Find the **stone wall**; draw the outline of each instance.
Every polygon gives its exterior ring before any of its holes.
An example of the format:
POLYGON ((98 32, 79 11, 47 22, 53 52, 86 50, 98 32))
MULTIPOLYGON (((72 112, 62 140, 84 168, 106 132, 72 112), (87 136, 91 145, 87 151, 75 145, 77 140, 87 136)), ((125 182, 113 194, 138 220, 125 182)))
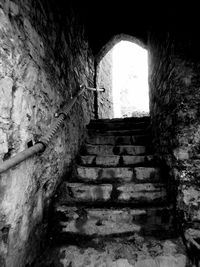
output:
POLYGON ((184 231, 190 227, 200 230, 200 188, 199 177, 200 159, 199 155, 200 133, 200 73, 199 40, 195 39, 193 34, 179 28, 167 30, 161 34, 155 32, 150 35, 149 40, 149 65, 150 101, 151 105, 150 108, 152 119, 152 126, 155 139, 154 144, 155 149, 169 169, 169 177, 172 178, 171 183, 175 185, 177 214, 177 220, 178 224, 184 231))
MULTIPOLYGON (((93 87, 94 73, 93 58, 84 34, 84 27, 80 26, 71 7, 65 5, 60 8, 58 2, 51 0, 0 0, 0 162, 10 158, 37 141, 43 135, 49 131, 49 127, 54 121, 54 114, 62 106, 66 104, 79 88, 79 84, 83 83, 93 87)), ((51 198, 62 177, 66 176, 83 140, 85 133, 85 126, 94 115, 94 93, 88 91, 81 97, 67 118, 65 124, 55 135, 52 141, 43 154, 30 158, 14 168, 0 175, 0 267, 17 267, 30 266, 38 250, 42 248, 42 239, 47 228, 46 217, 51 198)))
POLYGON ((105 88, 105 92, 103 93, 98 93, 98 98, 97 102, 98 108, 98 116, 100 119, 103 118, 113 118, 113 104, 112 89, 113 84, 112 80, 113 62, 112 53, 112 49, 102 58, 97 67, 97 86, 101 88, 105 88))

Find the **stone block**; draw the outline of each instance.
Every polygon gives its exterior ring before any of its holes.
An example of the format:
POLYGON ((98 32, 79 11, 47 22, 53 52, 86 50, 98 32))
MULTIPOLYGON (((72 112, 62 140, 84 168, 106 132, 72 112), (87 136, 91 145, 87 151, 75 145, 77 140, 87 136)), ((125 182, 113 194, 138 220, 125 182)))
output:
POLYGON ((177 160, 188 160, 190 157, 188 149, 188 147, 184 148, 179 148, 175 149, 173 153, 177 160))
POLYGON ((94 181, 99 181, 103 180, 112 181, 118 180, 116 181, 131 181, 133 176, 133 171, 131 168, 123 167, 117 167, 113 168, 109 167, 105 168, 95 167, 88 167, 78 166, 77 169, 77 174, 79 179, 87 181, 87 180, 94 181))
POLYGON ((108 184, 94 185, 90 185, 79 183, 67 183, 67 182, 62 185, 62 197, 59 198, 59 202, 65 203, 74 202, 79 202, 102 201, 106 201, 110 200, 112 189, 112 185, 108 184))
POLYGON ((117 166, 119 163, 120 156, 97 156, 96 159, 96 165, 101 166, 117 166))
POLYGON ((160 170, 158 168, 148 167, 135 167, 134 170, 135 174, 135 178, 138 180, 143 181, 149 180, 150 181, 156 181, 161 180, 160 174, 160 170))
POLYGON ((143 156, 122 156, 123 161, 123 165, 133 165, 145 163, 145 158, 147 157, 143 156))
POLYGON ((91 165, 94 161, 96 157, 97 156, 90 155, 86 156, 88 155, 84 156, 80 156, 80 163, 83 165, 91 165))
POLYGON ((130 183, 123 185, 117 186, 118 197, 118 201, 124 202, 139 203, 150 203, 161 202, 166 201, 167 197, 167 193, 164 184, 154 183, 150 183, 136 184, 130 183))

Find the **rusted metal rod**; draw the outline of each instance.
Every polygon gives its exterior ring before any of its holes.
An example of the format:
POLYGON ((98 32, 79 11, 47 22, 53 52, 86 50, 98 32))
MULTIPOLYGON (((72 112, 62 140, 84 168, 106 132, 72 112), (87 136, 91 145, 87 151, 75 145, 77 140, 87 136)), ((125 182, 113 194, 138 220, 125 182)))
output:
POLYGON ((86 87, 87 90, 95 91, 100 92, 105 92, 105 88, 96 88, 90 87, 86 87))
POLYGON ((100 92, 105 92, 105 88, 96 88, 84 85, 85 84, 81 84, 80 87, 81 89, 84 88, 91 91, 100 92))

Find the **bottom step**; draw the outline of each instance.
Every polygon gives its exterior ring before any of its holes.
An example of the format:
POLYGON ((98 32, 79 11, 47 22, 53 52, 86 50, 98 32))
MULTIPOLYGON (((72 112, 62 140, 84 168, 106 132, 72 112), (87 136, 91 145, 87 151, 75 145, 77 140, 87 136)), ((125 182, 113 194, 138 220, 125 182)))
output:
POLYGON ((69 207, 62 205, 64 206, 58 206, 56 212, 55 216, 56 216, 61 229, 59 228, 60 234, 75 234, 89 236, 100 236, 117 235, 135 233, 140 233, 144 235, 150 235, 154 236, 159 235, 159 237, 163 234, 169 233, 169 234, 173 232, 172 213, 172 208, 168 207, 159 207, 142 209, 124 208, 118 209, 112 208, 108 209, 100 208, 71 207, 69 207))
POLYGON ((165 240, 145 239, 137 235, 130 241, 107 241, 100 244, 91 244, 84 243, 84 245, 73 245, 58 247, 47 251, 41 258, 36 266, 37 267, 46 267, 55 266, 70 267, 68 266, 77 267, 141 267, 184 267, 188 266, 188 261, 184 247, 181 239, 171 239, 165 240))

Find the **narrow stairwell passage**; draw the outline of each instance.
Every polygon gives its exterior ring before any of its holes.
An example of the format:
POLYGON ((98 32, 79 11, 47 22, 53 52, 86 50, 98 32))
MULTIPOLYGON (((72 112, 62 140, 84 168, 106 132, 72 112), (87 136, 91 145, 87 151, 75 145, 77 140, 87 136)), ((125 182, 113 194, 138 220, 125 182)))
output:
POLYGON ((74 168, 73 175, 66 181, 62 183, 54 208, 53 229, 53 237, 54 249, 47 252, 45 260, 36 266, 90 267, 182 267, 187 266, 186 254, 181 239, 177 234, 174 219, 173 205, 166 184, 166 175, 152 152, 149 116, 140 118, 132 118, 92 121, 88 126, 88 137, 74 168))

